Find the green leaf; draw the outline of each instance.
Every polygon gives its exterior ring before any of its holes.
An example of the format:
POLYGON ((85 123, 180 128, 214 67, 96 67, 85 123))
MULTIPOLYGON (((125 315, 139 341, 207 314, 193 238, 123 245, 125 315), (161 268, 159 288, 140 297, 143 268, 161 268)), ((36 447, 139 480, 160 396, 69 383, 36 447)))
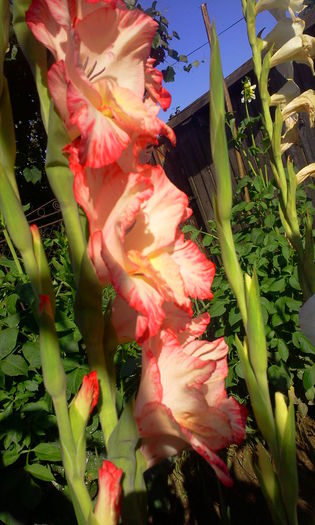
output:
POLYGON ((202 242, 203 246, 208 247, 211 245, 214 239, 214 237, 213 236, 209 234, 210 235, 206 234, 208 235, 204 235, 202 242))
POLYGON ((302 302, 291 298, 286 298, 286 304, 289 310, 295 312, 299 312, 300 308, 301 308, 302 302))
POLYGON ((293 343, 296 347, 301 349, 303 353, 310 354, 315 354, 315 348, 313 344, 309 341, 307 337, 305 337, 302 333, 297 331, 293 333, 292 339, 293 343))
POLYGON ((271 365, 268 369, 268 376, 270 384, 277 391, 284 392, 282 393, 287 393, 287 392, 290 387, 290 382, 291 384, 290 378, 287 373, 283 366, 273 365, 271 365))
POLYGON ((278 351, 282 360, 285 362, 286 362, 289 356, 289 350, 286 344, 283 340, 278 340, 278 351))
POLYGON ((62 361, 65 372, 69 372, 76 369, 76 368, 80 367, 80 365, 77 361, 73 359, 66 358, 62 360, 62 361))
POLYGON ((25 358, 29 363, 31 369, 37 369, 41 367, 39 342, 35 341, 37 342, 27 342, 23 345, 22 350, 22 352, 25 358))
POLYGON ((26 465, 23 469, 34 477, 43 481, 53 481, 55 480, 54 476, 51 471, 49 466, 45 466, 40 464, 35 463, 30 465, 26 465))
POLYGON ((315 389, 313 385, 312 387, 308 389, 305 393, 305 396, 308 401, 313 401, 315 397, 315 389))
POLYGON ((275 222, 275 216, 271 214, 269 216, 268 214, 266 218, 265 219, 265 226, 268 228, 272 228, 275 222))
POLYGON ((237 323, 241 320, 241 315, 238 309, 235 308, 237 307, 233 307, 230 312, 229 315, 229 322, 231 326, 235 325, 237 323))
POLYGON ((15 314, 16 312, 16 303, 18 299, 19 296, 16 294, 11 294, 11 295, 7 297, 5 303, 6 303, 6 307, 9 314, 15 314))
POLYGON ((179 60, 179 56, 177 51, 170 48, 168 50, 168 55, 172 58, 177 61, 179 60))
POLYGON ((84 375, 88 373, 89 370, 87 366, 79 368, 78 368, 67 374, 67 391, 71 394, 76 394, 80 387, 83 379, 84 375))
POLYGON ((25 178, 26 181, 35 184, 38 182, 40 182, 42 177, 42 172, 36 167, 34 166, 30 168, 28 167, 27 167, 23 170, 23 174, 25 178))
POLYGON ((45 461, 61 461, 62 458, 61 453, 60 447, 57 442, 53 442, 51 443, 41 443, 36 446, 33 450, 38 460, 45 461))
POLYGON ((280 278, 282 279, 274 279, 274 280, 269 286, 268 291, 271 292, 281 292, 285 290, 286 284, 285 278, 280 278))
POLYGON ((166 69, 162 70, 163 78, 165 82, 173 82, 175 78, 175 71, 173 67, 172 66, 168 66, 166 69))
POLYGON ((50 412, 50 408, 46 399, 40 399, 39 401, 35 402, 31 402, 24 405, 22 411, 25 412, 41 412, 39 411, 46 412, 50 412))
POLYGON ((261 297, 260 299, 261 305, 265 307, 268 313, 269 314, 273 315, 271 314, 277 313, 277 310, 273 302, 269 301, 264 297, 261 297))
POLYGON ((210 312, 211 318, 213 318, 221 316, 225 313, 226 309, 225 302, 224 300, 214 300, 211 304, 210 308, 210 312))
POLYGON ((300 285, 298 280, 296 276, 295 277, 294 275, 289 278, 289 283, 292 288, 296 290, 300 291, 300 285))
POLYGON ((12 376, 27 375, 28 369, 27 363, 26 362, 22 356, 18 355, 10 355, 3 360, 1 364, 1 368, 5 375, 12 376))
POLYGON ((311 387, 315 385, 315 365, 312 366, 312 367, 305 369, 303 376, 303 385, 306 391, 307 390, 311 388, 311 387))
POLYGON ((0 333, 0 359, 4 358, 5 357, 11 353, 15 347, 18 335, 19 332, 17 328, 9 328, 2 330, 0 333))
POLYGON ((16 462, 19 457, 20 457, 20 453, 15 449, 13 450, 7 450, 2 453, 2 457, 1 457, 4 468, 16 462))

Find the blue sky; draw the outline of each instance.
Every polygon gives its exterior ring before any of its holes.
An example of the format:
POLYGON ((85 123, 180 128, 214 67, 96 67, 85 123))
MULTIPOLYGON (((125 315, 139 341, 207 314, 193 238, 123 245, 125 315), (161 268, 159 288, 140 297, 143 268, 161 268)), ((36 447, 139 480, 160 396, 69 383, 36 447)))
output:
MULTIPOLYGON (((181 54, 187 54, 198 47, 207 42, 207 38, 200 8, 202 0, 158 0, 156 8, 168 19, 170 29, 178 32, 180 40, 174 39, 174 48, 181 54)), ((200 60, 200 65, 188 73, 183 70, 183 63, 177 63, 174 67, 176 71, 175 82, 166 84, 167 89, 172 93, 172 102, 170 110, 164 114, 160 113, 160 118, 167 120, 169 114, 174 112, 177 106, 183 109, 209 89, 209 68, 210 54, 208 44, 189 57, 191 61, 200 60)), ((247 38, 245 21, 241 21, 235 26, 219 36, 224 75, 227 76, 245 62, 250 56, 250 50, 247 38)), ((215 21, 218 34, 242 17, 241 0, 208 0, 207 5, 210 19, 215 21)), ((265 12, 258 16, 257 28, 261 29, 265 27, 267 32, 274 26, 274 20, 269 13, 265 12)), ((149 0, 144 0, 140 3, 146 8, 153 3, 149 0)), ((167 64, 173 65, 175 61, 168 56, 167 64)))

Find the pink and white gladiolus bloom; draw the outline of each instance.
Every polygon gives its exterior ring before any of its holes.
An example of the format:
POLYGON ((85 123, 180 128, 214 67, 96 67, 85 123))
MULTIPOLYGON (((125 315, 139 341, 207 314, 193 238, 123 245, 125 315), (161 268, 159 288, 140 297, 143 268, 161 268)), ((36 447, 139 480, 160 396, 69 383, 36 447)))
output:
POLYGON ((122 1, 86 0, 75 2, 68 0, 33 0, 26 16, 27 24, 37 39, 50 50, 56 61, 48 72, 48 86, 55 104, 68 130, 71 141, 80 135, 79 150, 80 162, 84 165, 97 168, 108 165, 119 160, 122 154, 128 147, 133 150, 139 140, 143 148, 148 143, 155 143, 157 135, 164 134, 174 143, 175 139, 173 131, 157 117, 159 110, 158 104, 152 102, 152 96, 165 108, 169 101, 165 90, 161 86, 157 71, 146 66, 157 25, 153 19, 137 9, 129 10, 122 1), (145 99, 145 87, 147 82, 150 97, 145 99))
POLYGON ((116 163, 109 168, 96 170, 81 167, 76 147, 68 147, 70 166, 74 174, 74 191, 76 200, 84 210, 89 220, 90 236, 88 249, 90 258, 100 281, 104 284, 111 282, 121 298, 125 300, 137 315, 136 327, 134 336, 139 342, 146 338, 157 334, 165 316, 163 305, 168 302, 176 304, 180 308, 192 315, 191 297, 205 299, 213 297, 210 290, 215 270, 214 266, 192 241, 186 241, 178 226, 191 215, 187 196, 171 183, 160 166, 145 165, 140 173, 129 173, 127 178, 116 163))
POLYGON ((117 468, 114 464, 107 460, 104 460, 102 466, 99 470, 99 486, 94 515, 97 521, 101 525, 114 525, 118 524, 120 512, 121 500, 122 492, 120 483, 123 472, 121 468, 117 468))
POLYGON ((143 368, 140 386, 136 401, 135 414, 140 434, 143 439, 143 452, 150 467, 161 459, 174 454, 190 446, 210 464, 223 484, 230 486, 232 482, 226 465, 216 452, 232 443, 239 443, 244 439, 247 410, 234 399, 227 397, 224 385, 224 380, 228 373, 227 360, 228 347, 222 338, 212 342, 195 339, 203 333, 210 318, 205 314, 187 324, 186 330, 177 332, 170 327, 162 329, 158 335, 146 341, 143 346, 143 368))

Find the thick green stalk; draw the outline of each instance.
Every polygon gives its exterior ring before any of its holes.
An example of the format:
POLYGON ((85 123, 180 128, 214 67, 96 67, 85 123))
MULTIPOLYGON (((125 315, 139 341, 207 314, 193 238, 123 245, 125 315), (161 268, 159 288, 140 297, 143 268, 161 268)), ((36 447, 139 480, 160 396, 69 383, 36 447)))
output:
POLYGON ((65 225, 67 236, 69 243, 71 257, 76 283, 78 283, 80 276, 82 259, 85 249, 85 238, 82 231, 78 208, 73 192, 73 174, 69 168, 68 161, 62 151, 69 141, 69 138, 64 125, 51 103, 49 116, 48 137, 46 163, 46 169, 48 180, 54 194, 60 205, 65 225))
POLYGON ((3 168, 15 194, 18 200, 20 199, 14 172, 15 166, 16 149, 13 118, 10 97, 7 80, 3 77, 3 83, 2 94, 0 98, 0 164, 3 168))
POLYGON ((232 206, 232 189, 227 141, 225 130, 225 118, 224 95, 221 61, 218 47, 218 43, 214 23, 213 27, 212 46, 212 57, 211 68, 210 117, 210 140, 212 155, 216 171, 216 194, 214 200, 214 205, 219 239, 224 267, 238 303, 245 326, 247 322, 244 281, 236 253, 230 221, 232 206))
POLYGON ((216 210, 216 199, 214 199, 214 206, 216 214, 216 223, 220 246, 221 248, 221 254, 224 268, 232 289, 236 298, 245 328, 247 325, 247 314, 245 294, 244 279, 242 271, 239 264, 238 258, 236 253, 233 235, 230 222, 226 221, 221 222, 216 210))
POLYGON ((104 318, 102 311, 102 288, 98 281, 86 251, 82 259, 78 290, 76 298, 75 309, 75 314, 76 320, 85 341, 89 365, 91 370, 96 370, 99 381, 101 394, 99 404, 99 416, 106 445, 109 437, 117 423, 116 402, 115 396, 116 386, 115 372, 113 364, 113 355, 118 343, 110 330, 110 327, 105 327, 104 318))
POLYGON ((132 399, 126 405, 115 429, 111 436, 108 445, 108 459, 113 462, 118 468, 122 468, 125 474, 122 483, 124 495, 121 514, 124 525, 147 525, 146 500, 146 489, 143 474, 147 468, 146 461, 139 448, 139 434, 133 413, 134 411, 134 400, 132 399))
POLYGON ((73 192, 73 175, 68 165, 68 161, 62 151, 69 139, 63 123, 53 107, 51 106, 49 122, 46 170, 50 185, 60 205, 65 225, 77 288, 75 307, 76 322, 85 341, 89 365, 91 370, 96 370, 100 382, 101 398, 99 405, 99 416, 106 444, 117 421, 117 417, 111 377, 109 372, 108 361, 109 357, 104 355, 104 321, 102 311, 102 287, 98 281, 91 263, 86 252, 86 241, 82 226, 82 221, 73 192))
POLYGON ((76 450, 71 428, 66 395, 66 378, 60 355, 59 346, 54 324, 51 305, 48 296, 42 296, 41 300, 39 320, 40 332, 40 348, 42 369, 45 388, 52 398, 58 426, 64 467, 77 518, 80 525, 87 525, 89 517, 92 512, 92 504, 84 480, 80 474, 76 461, 76 450))

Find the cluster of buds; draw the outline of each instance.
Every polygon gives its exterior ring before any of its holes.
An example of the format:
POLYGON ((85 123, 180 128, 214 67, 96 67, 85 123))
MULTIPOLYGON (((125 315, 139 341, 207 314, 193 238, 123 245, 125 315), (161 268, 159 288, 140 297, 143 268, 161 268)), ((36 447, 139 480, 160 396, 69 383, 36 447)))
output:
POLYGON ((227 374, 227 346, 223 339, 211 342, 199 339, 209 323, 207 314, 193 319, 192 299, 211 299, 210 288, 215 270, 214 266, 191 240, 185 240, 179 226, 191 215, 187 196, 171 183, 161 167, 147 163, 146 148, 158 143, 158 135, 164 135, 175 145, 174 131, 157 117, 160 108, 168 109, 171 95, 162 87, 162 74, 156 69, 149 55, 157 27, 156 22, 140 10, 127 8, 122 0, 84 0, 56 2, 52 0, 33 0, 26 16, 27 23, 36 38, 50 50, 55 60, 48 73, 48 85, 51 96, 68 132, 69 142, 64 151, 74 176, 74 196, 87 216, 89 224, 88 254, 101 285, 111 283, 116 291, 111 320, 120 341, 135 340, 142 346, 143 354, 142 378, 135 406, 135 416, 143 443, 143 451, 149 465, 188 446, 192 447, 210 463, 223 483, 231 484, 227 467, 215 452, 219 449, 244 438, 246 413, 244 408, 226 394, 224 380, 227 374))

